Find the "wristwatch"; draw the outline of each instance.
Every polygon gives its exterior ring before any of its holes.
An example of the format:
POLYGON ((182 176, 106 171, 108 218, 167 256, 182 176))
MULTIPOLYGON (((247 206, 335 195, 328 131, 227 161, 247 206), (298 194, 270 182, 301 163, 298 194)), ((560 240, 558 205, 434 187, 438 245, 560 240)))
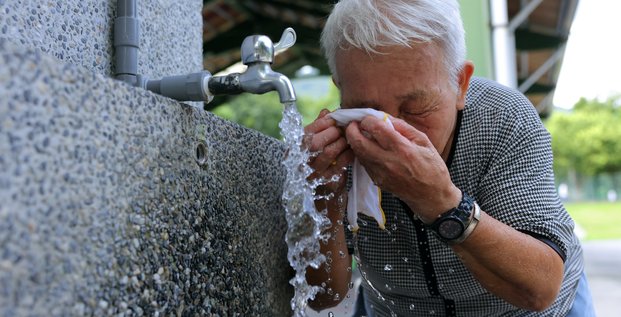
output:
POLYGON ((462 192, 462 198, 458 206, 444 213, 428 227, 438 236, 438 238, 442 241, 449 244, 458 244, 462 242, 472 233, 479 221, 481 212, 480 208, 473 198, 462 192))

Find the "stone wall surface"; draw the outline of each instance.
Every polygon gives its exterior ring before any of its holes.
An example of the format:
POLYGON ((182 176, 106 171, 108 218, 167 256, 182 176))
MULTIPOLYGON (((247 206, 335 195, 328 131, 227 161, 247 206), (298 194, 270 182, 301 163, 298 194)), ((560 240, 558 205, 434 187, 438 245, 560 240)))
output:
MULTIPOLYGON (((210 113, 125 84, 109 77, 113 72, 111 62, 113 56, 111 35, 115 1, 54 1, 0 0, 0 316, 290 316, 289 301, 294 293, 288 283, 291 275, 284 236, 287 227, 280 198, 285 175, 281 165, 284 149, 282 142, 220 119, 210 113)), ((174 1, 140 1, 142 31, 139 72, 154 77, 201 70, 201 44, 200 0, 174 1)))
MULTIPOLYGON (((114 54, 113 39, 113 29, 117 0, 0 0, 0 37, 24 46, 35 48, 62 61, 81 66, 107 76, 114 75, 113 58, 114 54)), ((138 73, 154 79, 166 76, 184 74, 202 70, 202 18, 201 11, 203 2, 198 0, 137 0, 137 6, 140 22, 140 49, 138 63, 138 73)))

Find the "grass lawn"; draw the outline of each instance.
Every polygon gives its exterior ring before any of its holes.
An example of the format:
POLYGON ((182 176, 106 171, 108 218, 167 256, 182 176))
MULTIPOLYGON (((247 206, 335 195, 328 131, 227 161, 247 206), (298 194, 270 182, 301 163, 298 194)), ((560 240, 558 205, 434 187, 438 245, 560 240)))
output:
POLYGON ((621 239, 621 202, 609 203, 611 202, 573 202, 564 204, 567 210, 574 220, 586 233, 585 240, 594 240, 621 239))

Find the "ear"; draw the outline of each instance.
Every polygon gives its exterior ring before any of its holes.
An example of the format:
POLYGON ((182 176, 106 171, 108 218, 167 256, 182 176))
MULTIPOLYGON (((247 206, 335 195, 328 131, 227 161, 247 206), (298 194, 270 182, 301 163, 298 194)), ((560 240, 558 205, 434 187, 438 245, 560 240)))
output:
POLYGON ((332 81, 336 87, 340 90, 340 84, 338 80, 334 74, 331 77, 332 81))
POLYGON ((456 106, 458 110, 463 110, 465 106, 466 93, 467 93, 469 86, 470 80, 473 74, 474 69, 474 65, 472 61, 466 61, 462 67, 462 68, 458 75, 458 89, 459 87, 456 106))

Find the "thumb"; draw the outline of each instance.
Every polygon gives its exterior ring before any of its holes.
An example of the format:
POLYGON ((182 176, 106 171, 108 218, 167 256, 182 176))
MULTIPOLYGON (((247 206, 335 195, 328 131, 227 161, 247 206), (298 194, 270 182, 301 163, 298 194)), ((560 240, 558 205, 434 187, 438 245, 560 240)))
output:
POLYGON ((325 108, 323 108, 320 112, 317 118, 322 118, 331 113, 331 111, 325 108))

